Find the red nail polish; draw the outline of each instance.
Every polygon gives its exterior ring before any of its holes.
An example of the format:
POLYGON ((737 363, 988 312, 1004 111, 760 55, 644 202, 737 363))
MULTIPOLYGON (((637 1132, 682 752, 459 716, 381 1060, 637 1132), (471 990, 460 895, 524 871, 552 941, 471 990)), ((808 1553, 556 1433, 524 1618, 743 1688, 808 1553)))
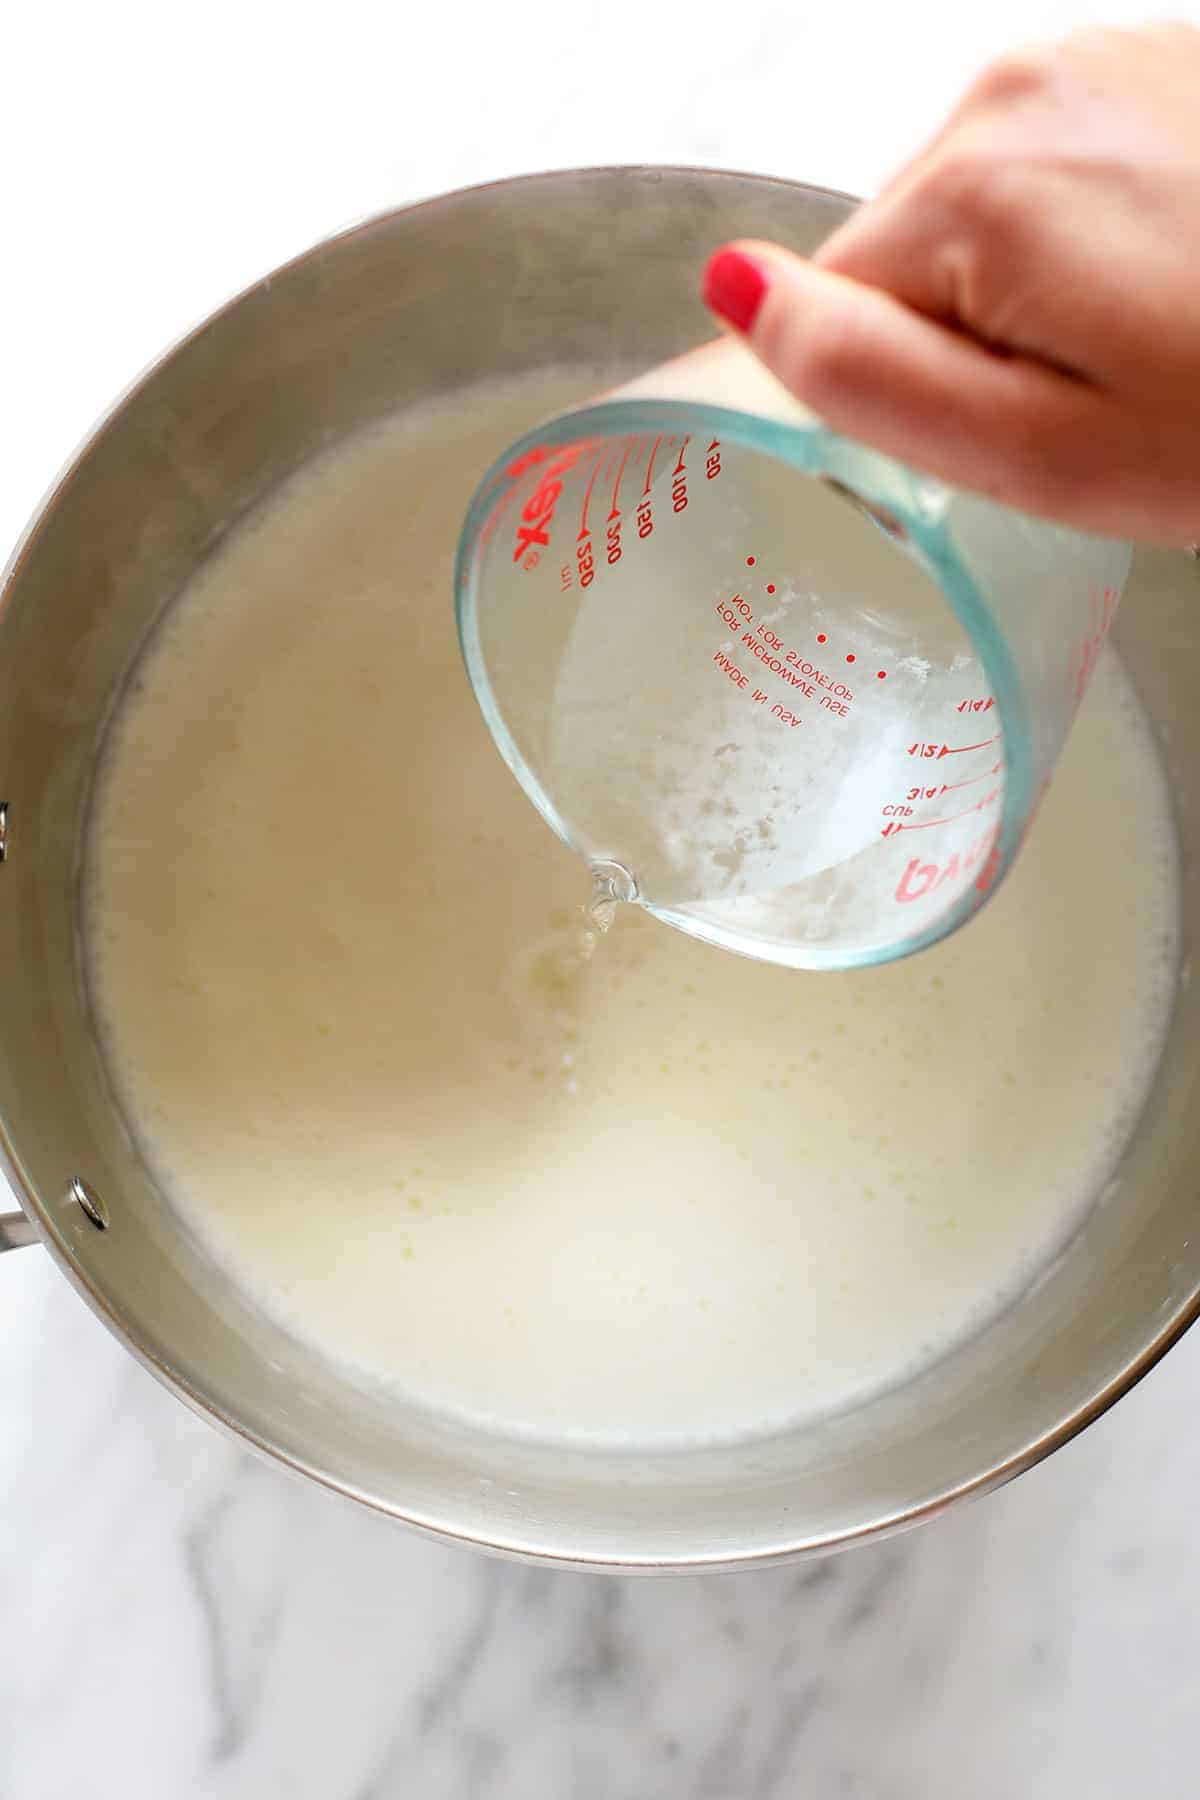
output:
POLYGON ((768 284, 766 273, 760 264, 739 251, 722 248, 711 257, 705 271, 703 286, 704 299, 710 308, 738 331, 745 333, 751 329, 766 293, 768 284))

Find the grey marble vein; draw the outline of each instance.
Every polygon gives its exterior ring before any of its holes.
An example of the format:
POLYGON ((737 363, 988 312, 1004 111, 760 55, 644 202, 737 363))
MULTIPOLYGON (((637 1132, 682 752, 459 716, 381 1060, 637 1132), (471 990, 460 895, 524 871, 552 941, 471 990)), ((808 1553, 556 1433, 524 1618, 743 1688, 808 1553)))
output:
POLYGON ((206 1503, 182 1533, 182 1548, 205 1627, 216 1729, 210 1752, 216 1762, 236 1756, 254 1717, 261 1688, 270 1671, 271 1658, 285 1614, 287 1564, 281 1555, 287 1547, 279 1542, 273 1476, 247 1454, 233 1464, 228 1481, 206 1503), (252 1560, 237 1552, 238 1541, 251 1538, 257 1551, 252 1560))

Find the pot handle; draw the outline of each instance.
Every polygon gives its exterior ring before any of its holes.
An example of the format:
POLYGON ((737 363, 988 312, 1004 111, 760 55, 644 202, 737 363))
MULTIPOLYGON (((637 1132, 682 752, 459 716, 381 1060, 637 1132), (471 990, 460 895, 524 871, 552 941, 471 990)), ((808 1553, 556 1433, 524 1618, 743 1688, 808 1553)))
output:
POLYGON ((34 1244, 37 1240, 37 1235, 31 1222, 23 1212, 18 1211, 12 1213, 0 1214, 0 1253, 34 1244))

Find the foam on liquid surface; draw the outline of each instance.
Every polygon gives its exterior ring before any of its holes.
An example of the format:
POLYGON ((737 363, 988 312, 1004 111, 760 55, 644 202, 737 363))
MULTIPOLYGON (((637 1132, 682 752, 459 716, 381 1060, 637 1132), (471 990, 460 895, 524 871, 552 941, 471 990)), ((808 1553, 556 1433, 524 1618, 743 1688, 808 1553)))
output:
POLYGON ((1116 661, 1103 664, 1026 853, 996 901, 961 935, 915 960, 854 974, 802 976, 718 952, 625 907, 592 959, 571 954, 586 871, 537 817, 491 746, 460 665, 449 593, 454 538, 473 478, 501 442, 579 391, 542 383, 397 421, 322 459, 231 535, 156 631, 115 722, 92 819, 85 923, 89 978, 114 1087, 165 1197, 260 1304, 355 1375, 502 1430, 627 1444, 716 1441, 843 1405, 918 1366, 994 1313, 1055 1254, 1105 1182, 1149 1084, 1170 1012, 1177 955, 1177 878, 1168 797, 1146 726, 1116 661))

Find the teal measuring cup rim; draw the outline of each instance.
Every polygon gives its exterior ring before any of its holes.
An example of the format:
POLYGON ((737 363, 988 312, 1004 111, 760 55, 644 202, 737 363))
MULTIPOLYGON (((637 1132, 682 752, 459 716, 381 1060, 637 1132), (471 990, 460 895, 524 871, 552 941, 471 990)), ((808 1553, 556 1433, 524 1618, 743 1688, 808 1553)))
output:
MULTIPOLYGON (((1024 691, 1003 633, 943 524, 955 491, 828 429, 818 420, 795 423, 697 401, 633 398, 600 402, 557 416, 523 434, 494 461, 474 491, 458 540, 454 575, 456 627, 465 667, 487 726, 506 764, 557 835, 574 850, 580 847, 514 740, 493 693, 480 641, 478 608, 480 560, 475 551, 490 510, 513 465, 534 448, 552 448, 582 438, 610 438, 674 428, 699 436, 705 433, 773 457, 809 476, 833 476, 853 497, 882 508, 903 526, 907 542, 895 546, 896 554, 912 556, 935 581, 978 653, 998 710, 1005 756, 1005 786, 997 844, 999 870, 981 896, 969 889, 934 926, 893 943, 851 952, 814 946, 799 967, 819 971, 881 965, 911 955, 953 933, 986 903, 1019 845, 1032 810, 1035 780, 1032 735, 1024 691)), ((648 912, 690 935, 729 947, 700 917, 645 903, 648 912)))

